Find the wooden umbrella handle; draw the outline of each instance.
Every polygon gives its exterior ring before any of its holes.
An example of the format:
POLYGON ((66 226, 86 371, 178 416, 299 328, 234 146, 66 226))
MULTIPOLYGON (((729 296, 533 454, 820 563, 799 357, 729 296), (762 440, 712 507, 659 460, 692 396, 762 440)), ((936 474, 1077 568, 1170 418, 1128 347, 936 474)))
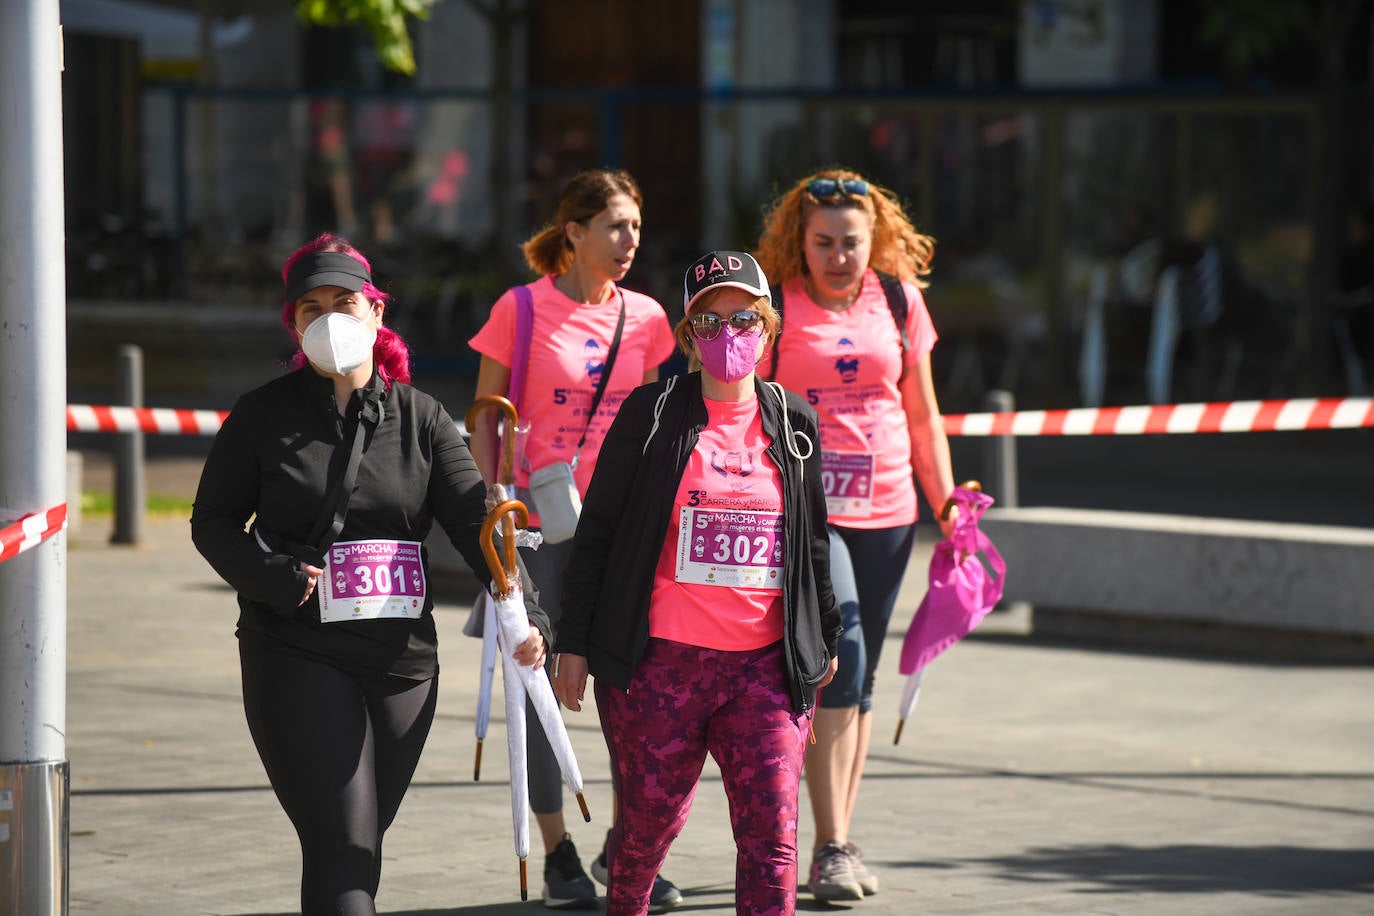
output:
MULTIPOLYGON (((940 519, 948 519, 950 511, 956 503, 955 499, 951 495, 945 502, 939 514, 940 519)), ((959 485, 964 489, 981 492, 982 488, 979 481, 971 479, 959 485)))
POLYGON ((470 433, 475 427, 477 417, 483 409, 498 408, 503 412, 506 423, 506 430, 503 436, 504 453, 498 475, 498 482, 513 486, 514 476, 516 441, 516 431, 518 420, 517 410, 510 400, 502 396, 491 394, 476 398, 465 415, 465 423, 470 433))
POLYGON ((494 533, 498 523, 508 512, 513 512, 521 528, 528 525, 528 511, 524 503, 515 499, 507 499, 496 506, 489 512, 482 523, 479 539, 482 550, 500 597, 508 597, 512 589, 510 580, 515 576, 517 567, 515 538, 512 530, 503 538, 504 566, 495 546, 494 533))

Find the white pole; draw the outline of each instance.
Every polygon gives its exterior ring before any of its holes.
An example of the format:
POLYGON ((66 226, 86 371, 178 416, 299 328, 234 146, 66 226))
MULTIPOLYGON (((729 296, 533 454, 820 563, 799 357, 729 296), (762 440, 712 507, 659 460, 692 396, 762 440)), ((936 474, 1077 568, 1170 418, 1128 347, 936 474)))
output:
MULTIPOLYGON (((61 82, 62 52, 58 0, 0 0, 0 209, 0 509, 11 515, 47 509, 66 502, 64 213, 61 82)), ((65 914, 68 905, 69 783, 66 741, 66 535, 60 534, 0 564, 0 913, 65 914)))

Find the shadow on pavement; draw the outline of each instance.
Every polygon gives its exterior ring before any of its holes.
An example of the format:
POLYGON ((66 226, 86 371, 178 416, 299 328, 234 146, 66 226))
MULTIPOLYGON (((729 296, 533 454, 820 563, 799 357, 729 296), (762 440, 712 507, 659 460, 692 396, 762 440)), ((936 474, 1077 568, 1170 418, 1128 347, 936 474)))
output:
MULTIPOLYGON (((1080 893, 1260 893, 1279 897, 1320 892, 1366 893, 1374 889, 1374 849, 1326 849, 1289 846, 1221 846, 1180 844, 1154 847, 1104 845, 1031 848, 1023 854, 964 860, 968 863, 1001 869, 1001 880, 1024 882, 1053 882, 1070 881, 1089 884, 1080 893)), ((907 867, 925 867, 911 862, 907 867)))

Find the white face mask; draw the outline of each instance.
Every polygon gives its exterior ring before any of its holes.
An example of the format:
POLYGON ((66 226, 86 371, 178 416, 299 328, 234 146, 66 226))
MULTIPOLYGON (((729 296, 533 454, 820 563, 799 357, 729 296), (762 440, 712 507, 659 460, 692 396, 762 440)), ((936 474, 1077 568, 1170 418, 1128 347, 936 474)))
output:
POLYGON ((371 357, 377 331, 364 322, 350 315, 340 312, 330 312, 315 319, 308 326, 301 339, 302 349, 310 362, 323 372, 333 375, 346 375, 364 364, 371 357))

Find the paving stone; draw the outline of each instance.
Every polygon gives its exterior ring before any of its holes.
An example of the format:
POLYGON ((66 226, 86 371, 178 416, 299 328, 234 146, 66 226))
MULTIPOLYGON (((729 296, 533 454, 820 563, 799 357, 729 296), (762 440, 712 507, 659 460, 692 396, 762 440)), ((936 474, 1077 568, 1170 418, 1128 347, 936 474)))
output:
MULTIPOLYGON (((881 894, 850 907, 855 913, 1352 914, 1374 910, 1374 669, 1333 665, 1266 665, 1045 643, 993 614, 978 631, 933 664, 900 745, 891 745, 902 678, 895 671, 901 637, 920 598, 929 543, 914 554, 880 672, 872 750, 852 835, 883 882, 881 894)), ((69 572, 68 746, 72 777, 70 880, 73 914, 290 914, 298 908, 299 855, 293 831, 269 788, 242 718, 232 595, 193 549, 185 519, 150 519, 141 547, 111 547, 103 521, 91 518, 72 539, 69 572)), ((494 707, 480 784, 472 782, 473 730, 479 644, 459 632, 468 608, 454 595, 437 610, 442 668, 438 716, 409 795, 387 837, 378 910, 385 913, 442 916, 529 911, 518 899, 500 703, 494 707)), ((733 906, 733 846, 719 773, 708 764, 694 810, 664 869, 686 895, 681 912, 729 911, 733 906)), ((588 825, 570 811, 570 830, 587 861, 598 852, 610 811, 607 759, 594 712, 567 715, 594 818, 588 825)), ((802 846, 812 843, 810 809, 803 789, 802 846)), ((538 850, 530 861, 531 895, 538 899, 538 850)), ((803 890, 798 910, 846 909, 819 905, 803 890)))

